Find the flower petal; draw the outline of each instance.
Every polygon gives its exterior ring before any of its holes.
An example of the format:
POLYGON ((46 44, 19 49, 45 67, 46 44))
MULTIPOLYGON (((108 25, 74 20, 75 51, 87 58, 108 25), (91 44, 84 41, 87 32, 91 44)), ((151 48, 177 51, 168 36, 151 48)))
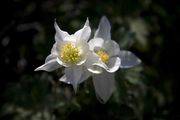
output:
POLYGON ((93 52, 89 52, 87 58, 86 63, 85 61, 84 66, 86 66, 89 72, 90 71, 92 73, 93 73, 97 74, 102 73, 103 69, 101 67, 97 66, 102 63, 100 60, 98 55, 97 55, 93 52))
MULTIPOLYGON (((67 38, 67 37, 63 40, 65 41, 60 41, 55 43, 57 44, 55 47, 54 51, 58 52, 56 53, 59 54, 60 53, 64 45, 70 43, 74 43, 72 42, 64 40, 67 38)), ((68 37, 69 37, 69 36, 68 35, 68 37)))
POLYGON ((51 54, 47 56, 45 60, 45 64, 46 63, 52 60, 57 58, 57 56, 53 54, 51 54))
POLYGON ((101 38, 93 38, 95 39, 91 39, 88 43, 91 51, 94 51, 94 48, 98 47, 96 48, 102 48, 104 44, 104 40, 101 38))
POLYGON ((55 43, 54 44, 51 50, 51 54, 57 56, 58 56, 57 49, 57 44, 58 46, 57 42, 55 43))
MULTIPOLYGON (((79 81, 79 83, 81 83, 89 78, 92 74, 84 67, 83 68, 82 72, 83 72, 79 81)), ((62 76, 59 80, 59 81, 69 84, 73 84, 73 83, 72 79, 67 79, 66 74, 62 76)))
POLYGON ((82 69, 83 72, 80 80, 79 83, 81 83, 89 78, 89 77, 93 74, 89 72, 86 67, 83 67, 83 71, 82 69))
POLYGON ((97 65, 93 65, 89 67, 88 66, 88 71, 90 71, 92 73, 97 74, 101 74, 103 71, 102 67, 100 67, 97 65))
POLYGON ((137 65, 141 63, 141 60, 135 55, 131 52, 130 51, 122 50, 120 53, 121 63, 120 68, 130 68, 137 65))
POLYGON ((111 40, 111 32, 110 34, 111 28, 110 24, 108 20, 105 16, 103 16, 100 21, 98 28, 95 33, 94 38, 103 38, 105 40, 111 40))
POLYGON ((52 71, 61 67, 61 65, 57 62, 56 57, 57 56, 51 54, 46 58, 45 62, 46 63, 41 66, 35 69, 35 71, 44 70, 44 71, 48 71, 48 72, 52 71))
POLYGON ((103 74, 94 74, 93 77, 93 83, 95 88, 96 94, 99 99, 100 96, 100 102, 106 103, 109 98, 110 98, 114 88, 114 82, 115 82, 114 78, 114 74, 109 73, 104 71, 103 74))
POLYGON ((121 64, 121 59, 118 57, 112 57, 112 59, 111 57, 106 65, 108 66, 108 69, 105 70, 109 72, 112 73, 118 70, 121 64))
POLYGON ((103 48, 107 51, 110 56, 111 57, 118 56, 120 54, 120 50, 119 43, 118 45, 115 41, 111 40, 108 40, 110 41, 105 41, 103 48))
POLYGON ((76 42, 75 45, 79 50, 81 55, 81 61, 78 63, 76 64, 79 65, 83 64, 86 60, 87 58, 88 60, 88 55, 90 51, 89 50, 89 46, 87 42, 82 41, 80 42, 76 42))
POLYGON ((87 67, 88 71, 93 72, 91 73, 99 74, 103 72, 103 68, 104 69, 108 72, 112 73, 118 70, 120 66, 121 62, 121 59, 118 57, 112 57, 109 59, 107 64, 103 63, 95 53, 91 53, 88 58, 84 65, 87 67))
POLYGON ((71 65, 69 64, 65 64, 65 63, 61 61, 62 60, 57 57, 56 60, 58 63, 59 64, 65 67, 69 67, 71 65))
POLYGON ((110 58, 107 64, 105 64, 102 62, 98 62, 93 64, 92 66, 88 67, 88 70, 93 73, 98 74, 102 73, 103 71, 103 69, 110 73, 116 72, 119 68, 121 64, 121 61, 119 57, 113 57, 111 58, 110 58))
POLYGON ((82 66, 71 66, 73 67, 69 67, 65 68, 65 72, 66 78, 68 80, 65 80, 72 84, 75 91, 76 93, 77 91, 78 85, 80 82, 83 70, 82 72, 82 66))
POLYGON ((90 36, 91 32, 91 30, 89 26, 89 22, 88 17, 86 21, 86 22, 83 28, 79 30, 77 32, 76 31, 74 35, 75 35, 78 41, 83 41, 87 42, 90 36))
POLYGON ((70 35, 68 36, 63 39, 64 41, 62 42, 66 41, 64 42, 76 42, 77 39, 75 35, 70 35))
POLYGON ((60 41, 64 41, 62 40, 67 36, 68 36, 70 35, 66 32, 61 30, 57 24, 55 20, 54 24, 55 30, 56 31, 55 36, 55 40, 56 42, 60 41))

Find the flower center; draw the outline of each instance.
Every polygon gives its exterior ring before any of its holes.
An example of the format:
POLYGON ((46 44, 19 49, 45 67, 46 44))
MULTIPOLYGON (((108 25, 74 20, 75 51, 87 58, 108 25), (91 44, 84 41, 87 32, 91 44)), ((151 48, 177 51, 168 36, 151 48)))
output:
POLYGON ((64 45, 61 50, 60 55, 61 58, 64 63, 68 63, 72 64, 77 63, 80 61, 81 57, 79 49, 72 44, 70 43, 68 43, 64 45))
POLYGON ((107 62, 109 59, 109 54, 106 52, 102 50, 98 50, 96 53, 100 58, 102 62, 107 63, 107 62))

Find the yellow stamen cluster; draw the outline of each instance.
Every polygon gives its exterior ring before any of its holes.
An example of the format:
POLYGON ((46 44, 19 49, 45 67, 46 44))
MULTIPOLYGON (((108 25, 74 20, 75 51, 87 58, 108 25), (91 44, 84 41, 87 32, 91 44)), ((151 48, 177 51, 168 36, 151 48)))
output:
POLYGON ((98 50, 96 53, 100 58, 102 62, 107 63, 109 59, 109 54, 102 50, 98 50))
POLYGON ((74 46, 74 45, 70 43, 66 43, 68 44, 65 44, 62 48, 60 52, 60 56, 63 62, 66 63, 72 64, 77 63, 80 61, 81 57, 79 49, 74 46))

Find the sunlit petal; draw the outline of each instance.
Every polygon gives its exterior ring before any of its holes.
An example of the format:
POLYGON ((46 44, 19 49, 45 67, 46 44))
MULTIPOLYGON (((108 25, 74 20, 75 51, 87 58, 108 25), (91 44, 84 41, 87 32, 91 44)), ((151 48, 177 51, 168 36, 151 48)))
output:
POLYGON ((54 55, 50 55, 46 58, 45 62, 46 63, 41 66, 35 69, 35 71, 44 70, 44 71, 48 71, 48 72, 52 71, 61 67, 61 66, 57 61, 55 56, 54 55))
POLYGON ((103 69, 97 65, 101 64, 99 65, 101 65, 102 62, 100 60, 98 55, 97 55, 93 52, 89 52, 87 57, 88 57, 85 63, 84 62, 84 66, 86 66, 89 71, 93 73, 97 73, 96 74, 102 73, 103 69))
POLYGON ((54 24, 55 30, 56 31, 55 36, 55 40, 56 42, 61 41, 63 41, 64 38, 69 35, 67 32, 61 30, 57 24, 55 20, 54 24))
MULTIPOLYGON (((81 64, 85 62, 86 60, 87 58, 88 60, 88 55, 90 51, 89 50, 89 46, 87 42, 82 41, 80 42, 76 42, 75 46, 79 49, 81 56, 81 62, 82 60, 81 64)), ((79 62, 78 65, 80 65, 79 62)))
POLYGON ((84 27, 76 32, 75 32, 74 36, 75 35, 77 39, 77 41, 86 41, 87 42, 90 36, 91 32, 91 30, 89 26, 89 20, 87 19, 85 24, 84 27))
MULTIPOLYGON (((81 83, 88 79, 92 74, 93 73, 91 73, 84 67, 83 66, 82 71, 81 77, 78 83, 80 84, 81 83)), ((60 81, 68 84, 72 84, 73 85, 74 80, 72 79, 67 79, 66 74, 65 74, 58 80, 60 81)))
POLYGON ((111 58, 110 58, 107 64, 108 68, 109 69, 105 69, 109 72, 112 73, 117 71, 120 67, 121 63, 121 59, 118 57, 113 57, 111 58))
POLYGON ((93 38, 95 39, 91 39, 88 43, 91 51, 92 50, 93 52, 94 48, 102 48, 104 44, 104 40, 101 38, 93 38))
POLYGON ((72 84, 75 91, 76 93, 77 91, 78 85, 80 82, 82 74, 82 66, 71 66, 73 67, 69 67, 65 68, 65 73, 66 77, 70 84, 71 83, 72 84))
POLYGON ((63 43, 64 41, 67 42, 76 42, 77 38, 75 35, 70 35, 65 37, 63 43))
POLYGON ((58 55, 57 50, 57 44, 58 46, 57 41, 53 46, 51 50, 51 54, 54 55, 58 56, 56 55, 58 55))
POLYGON ((88 71, 90 71, 92 73, 97 74, 101 74, 103 72, 103 68, 96 65, 91 65, 93 66, 88 67, 88 71))
POLYGON ((70 65, 66 63, 65 64, 62 60, 57 57, 56 60, 58 63, 59 64, 65 67, 69 67, 70 65))

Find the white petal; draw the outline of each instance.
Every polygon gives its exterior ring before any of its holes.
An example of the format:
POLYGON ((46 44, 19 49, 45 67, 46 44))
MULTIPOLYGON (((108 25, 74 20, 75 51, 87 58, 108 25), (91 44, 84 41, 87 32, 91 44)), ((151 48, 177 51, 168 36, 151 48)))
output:
POLYGON ((69 67, 65 68, 65 73, 67 81, 71 83, 72 84, 75 91, 76 93, 78 86, 78 85, 80 82, 82 74, 82 66, 71 66, 73 67, 69 67))
POLYGON ((35 71, 44 70, 44 71, 48 71, 48 72, 52 71, 61 67, 61 66, 56 60, 56 56, 55 56, 51 54, 51 55, 48 56, 45 61, 45 62, 46 63, 41 66, 35 69, 35 71))
POLYGON ((66 37, 65 36, 63 43, 64 41, 67 42, 76 42, 77 38, 75 35, 70 35, 66 37))
MULTIPOLYGON (((83 72, 80 79, 78 83, 80 84, 81 83, 89 78, 92 74, 84 67, 83 68, 82 72, 83 72)), ((73 81, 71 79, 67 79, 66 75, 63 75, 59 80, 62 82, 69 84, 73 84, 73 81)))
POLYGON ((82 41, 80 42, 76 42, 75 45, 80 51, 81 54, 87 54, 88 51, 89 53, 89 44, 86 42, 82 41))
POLYGON ((96 65, 91 65, 93 66, 88 67, 88 71, 90 71, 92 73, 97 74, 101 74, 103 71, 102 67, 100 67, 96 65))
POLYGON ((110 98, 114 88, 114 81, 115 83, 114 78, 114 74, 109 73, 104 71, 103 74, 94 74, 93 77, 93 82, 95 89, 97 97, 100 97, 100 102, 106 103, 109 98, 110 98))
POLYGON ((110 41, 105 41, 103 48, 107 51, 110 56, 110 57, 117 56, 120 54, 120 50, 119 43, 118 45, 115 41, 111 40, 108 40, 110 41))
POLYGON ((66 64, 61 61, 62 60, 57 57, 56 60, 58 63, 59 64, 65 67, 69 67, 71 65, 66 64))
POLYGON ((89 19, 87 17, 84 27, 87 26, 89 26, 89 19))
POLYGON ((45 63, 47 63, 47 62, 57 58, 57 56, 53 54, 51 54, 47 56, 45 60, 45 63))
POLYGON ((89 71, 96 74, 102 73, 103 69, 100 67, 96 65, 98 65, 102 63, 100 60, 98 55, 97 55, 93 52, 89 52, 87 58, 86 63, 85 61, 84 66, 86 66, 88 70, 89 71))
POLYGON ((111 57, 106 65, 108 66, 108 69, 105 70, 111 73, 115 72, 116 71, 120 68, 121 63, 121 59, 118 57, 112 57, 112 59, 111 57))
POLYGON ((84 65, 87 67, 88 71, 90 71, 92 73, 99 74, 103 72, 103 69, 108 70, 109 69, 107 65, 101 61, 98 55, 93 52, 91 52, 88 56, 88 58, 85 63, 84 65))
POLYGON ((103 69, 110 73, 116 72, 120 67, 121 63, 121 61, 119 57, 113 57, 111 58, 110 58, 107 64, 105 64, 102 62, 98 62, 93 64, 92 66, 88 67, 88 70, 93 73, 98 74, 102 73, 103 71, 103 69))
POLYGON ((76 42, 75 45, 78 49, 80 51, 81 57, 81 61, 76 65, 80 65, 84 63, 88 57, 89 52, 90 52, 88 43, 83 41, 79 42, 76 42))
POLYGON ((84 41, 88 42, 86 41, 88 41, 91 34, 91 30, 90 27, 85 27, 82 32, 81 35, 81 37, 80 35, 78 39, 77 37, 77 40, 84 41))
POLYGON ((100 60, 99 56, 93 52, 91 52, 88 56, 88 58, 85 63, 84 65, 87 67, 88 71, 90 71, 90 72, 95 74, 99 74, 103 72, 103 68, 104 69, 109 72, 110 70, 111 72, 111 68, 108 68, 108 66, 100 60))
POLYGON ((120 68, 129 68, 137 65, 141 63, 141 60, 131 52, 130 51, 122 50, 120 53, 121 63, 120 68))
POLYGON ((51 54, 54 55, 58 56, 57 49, 57 44, 58 46, 57 42, 55 43, 54 44, 51 50, 51 54))
POLYGON ((91 66, 99 60, 99 57, 93 52, 89 51, 87 54, 87 59, 85 63, 83 64, 87 67, 90 67, 91 66))
POLYGON ((78 41, 83 41, 87 42, 90 36, 91 32, 91 30, 89 26, 89 20, 87 19, 85 24, 84 27, 76 32, 75 32, 74 36, 75 35, 78 41))
POLYGON ((98 47, 96 48, 102 48, 104 44, 104 40, 101 38, 96 38, 92 39, 88 42, 90 50, 92 50, 93 52, 94 48, 98 47))
POLYGON ((54 24, 55 30, 56 31, 55 36, 55 40, 56 42, 60 41, 64 41, 62 40, 67 36, 68 36, 70 35, 66 32, 61 30, 57 24, 55 20, 54 24))
POLYGON ((82 69, 83 72, 80 80, 79 83, 81 83, 89 78, 89 77, 93 74, 89 72, 86 67, 83 67, 83 71, 82 69))
MULTIPOLYGON (((55 50, 57 53, 57 54, 61 52, 62 49, 65 44, 71 43, 73 43, 65 40, 67 37, 63 40, 65 41, 62 41, 56 42, 57 46, 56 44, 55 50)), ((69 37, 69 36, 68 35, 68 37, 69 37)))
POLYGON ((103 38, 105 40, 111 40, 111 35, 110 30, 111 32, 111 27, 109 22, 107 18, 106 18, 104 15, 101 19, 97 30, 96 30, 94 38, 103 38))

